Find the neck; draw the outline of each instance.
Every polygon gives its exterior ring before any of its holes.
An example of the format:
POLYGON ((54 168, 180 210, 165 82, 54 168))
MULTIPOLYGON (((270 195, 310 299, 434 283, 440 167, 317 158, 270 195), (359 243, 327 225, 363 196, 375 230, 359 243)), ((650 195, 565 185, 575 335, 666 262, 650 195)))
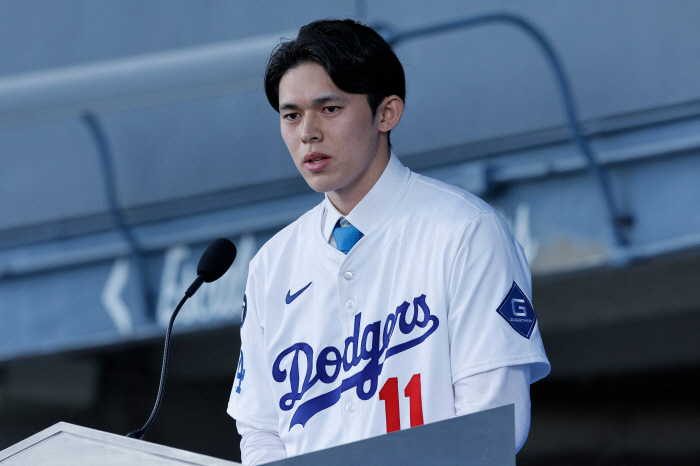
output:
POLYGON ((388 148, 388 144, 380 144, 380 148, 377 153, 366 170, 362 174, 358 179, 340 189, 333 191, 327 193, 329 199, 340 213, 346 217, 367 194, 378 181, 388 164, 390 157, 390 153, 388 148))

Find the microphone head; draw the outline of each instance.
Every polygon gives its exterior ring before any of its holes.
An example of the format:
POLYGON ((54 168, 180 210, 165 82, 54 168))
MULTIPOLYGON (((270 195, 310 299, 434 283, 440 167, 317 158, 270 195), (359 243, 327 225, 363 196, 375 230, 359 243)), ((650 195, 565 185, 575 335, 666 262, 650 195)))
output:
POLYGON ((224 238, 220 238, 213 241, 207 248, 202 255, 198 264, 197 271, 198 276, 202 274, 206 283, 212 282, 220 278, 229 268, 232 264, 236 256, 237 251, 235 245, 229 240, 224 238))

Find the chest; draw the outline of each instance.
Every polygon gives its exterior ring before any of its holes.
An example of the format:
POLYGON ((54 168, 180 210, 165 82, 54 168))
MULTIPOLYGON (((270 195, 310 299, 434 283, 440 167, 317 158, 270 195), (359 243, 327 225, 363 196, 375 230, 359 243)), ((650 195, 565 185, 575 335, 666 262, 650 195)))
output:
POLYGON ((423 299, 433 314, 445 315, 447 311, 446 288, 450 252, 449 246, 436 241, 425 243, 417 232, 412 234, 388 233, 360 240, 350 253, 337 261, 312 248, 319 245, 297 245, 267 272, 264 289, 265 310, 264 325, 268 347, 279 351, 291 343, 304 342, 320 350, 326 346, 340 343, 354 332, 358 315, 363 329, 378 322, 383 328, 391 315, 398 316, 403 314, 410 321, 414 300, 423 299), (408 305, 409 311, 402 311, 408 305))
MULTIPOLYGON (((323 253, 290 247, 290 257, 269 268, 266 278, 264 328, 268 367, 272 377, 272 389, 286 429, 299 425, 310 427, 323 424, 327 430, 340 429, 336 424, 325 426, 329 418, 345 417, 363 419, 356 428, 373 430, 356 437, 361 438, 385 429, 383 402, 377 401, 383 388, 397 380, 405 385, 414 377, 423 377, 423 391, 443 400, 451 392, 449 364, 437 365, 433 361, 448 361, 447 324, 448 305, 446 288, 450 246, 434 241, 427 247, 419 248, 415 230, 412 235, 393 235, 388 238, 374 237, 372 241, 361 240, 348 255, 336 260, 326 260, 323 253), (353 405, 353 411, 342 410, 353 405)), ((342 425, 355 425, 349 420, 342 425)))

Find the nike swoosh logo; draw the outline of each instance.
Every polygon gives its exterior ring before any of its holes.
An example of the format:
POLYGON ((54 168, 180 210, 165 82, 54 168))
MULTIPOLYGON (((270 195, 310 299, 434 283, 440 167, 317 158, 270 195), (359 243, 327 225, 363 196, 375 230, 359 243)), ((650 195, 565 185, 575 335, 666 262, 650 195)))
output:
POLYGON ((312 283, 311 281, 310 283, 300 290, 291 296, 289 290, 285 299, 286 304, 290 304, 293 301, 309 287, 312 283))

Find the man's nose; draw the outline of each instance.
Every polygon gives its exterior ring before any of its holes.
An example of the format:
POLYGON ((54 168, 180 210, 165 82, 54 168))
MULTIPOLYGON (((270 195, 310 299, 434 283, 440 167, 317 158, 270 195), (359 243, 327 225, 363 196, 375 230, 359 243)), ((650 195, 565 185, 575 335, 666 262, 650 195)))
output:
POLYGON ((320 127, 319 122, 314 116, 309 115, 302 121, 302 129, 301 138, 304 143, 319 142, 323 139, 322 132, 320 127))

